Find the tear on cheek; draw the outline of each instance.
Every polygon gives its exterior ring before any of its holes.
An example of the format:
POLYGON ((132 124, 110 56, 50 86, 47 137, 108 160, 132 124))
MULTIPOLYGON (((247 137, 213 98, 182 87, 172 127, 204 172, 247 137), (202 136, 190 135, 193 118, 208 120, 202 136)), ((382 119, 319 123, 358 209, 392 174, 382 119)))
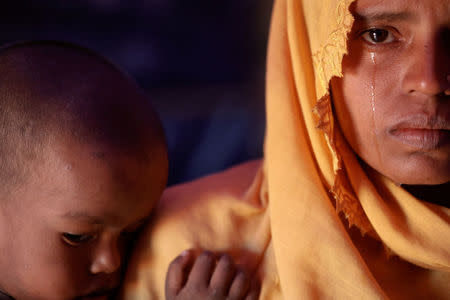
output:
POLYGON ((380 146, 378 142, 377 135, 379 131, 377 126, 376 117, 376 81, 377 69, 376 52, 370 52, 370 58, 373 65, 371 80, 369 84, 370 90, 370 108, 372 127, 373 128, 372 135, 374 140, 373 143, 377 156, 378 164, 381 164, 383 160, 381 158, 380 150, 379 148, 380 146))

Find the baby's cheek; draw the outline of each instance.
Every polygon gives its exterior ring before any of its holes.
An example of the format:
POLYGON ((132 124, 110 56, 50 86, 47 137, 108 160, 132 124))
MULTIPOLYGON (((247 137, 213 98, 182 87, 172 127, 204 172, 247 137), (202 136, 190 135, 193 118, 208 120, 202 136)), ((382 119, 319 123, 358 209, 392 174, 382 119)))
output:
POLYGON ((52 300, 67 299, 72 296, 73 290, 70 274, 66 271, 59 267, 49 266, 42 266, 42 268, 34 270, 26 276, 26 286, 23 287, 25 293, 30 296, 30 299, 43 300, 52 300))
POLYGON ((52 257, 52 262, 47 263, 46 273, 42 280, 41 285, 44 290, 41 292, 50 297, 47 299, 66 299, 75 297, 86 290, 86 287, 92 279, 89 275, 88 260, 87 262, 86 255, 82 251, 78 251, 77 247, 66 246, 61 244, 62 245, 55 245, 54 251, 52 257))

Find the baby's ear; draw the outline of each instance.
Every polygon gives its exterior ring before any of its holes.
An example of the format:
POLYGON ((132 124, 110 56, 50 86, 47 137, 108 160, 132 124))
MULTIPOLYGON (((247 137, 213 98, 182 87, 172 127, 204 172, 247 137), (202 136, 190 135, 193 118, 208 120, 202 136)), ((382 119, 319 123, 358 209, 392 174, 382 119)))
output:
POLYGON ((185 250, 171 262, 168 268, 165 284, 165 289, 166 299, 171 299, 175 298, 179 291, 183 288, 187 281, 190 271, 195 260, 195 255, 193 250, 185 250))

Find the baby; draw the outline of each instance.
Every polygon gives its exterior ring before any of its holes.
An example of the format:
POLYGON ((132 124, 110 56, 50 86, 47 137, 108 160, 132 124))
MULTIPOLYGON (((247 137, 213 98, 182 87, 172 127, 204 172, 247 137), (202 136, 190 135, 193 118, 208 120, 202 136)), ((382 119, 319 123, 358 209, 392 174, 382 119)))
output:
MULTIPOLYGON (((128 253, 141 226, 148 221, 152 209, 166 185, 168 166, 167 152, 163 130, 156 114, 146 98, 134 82, 106 60, 91 51, 72 45, 55 42, 24 42, 0 49, 0 294, 0 299, 34 300, 71 299, 105 299, 114 295, 121 279, 128 253)), ((217 257, 207 251, 198 257, 188 250, 174 261, 167 276, 167 298, 172 299, 239 299, 247 296, 248 280, 234 265, 228 256, 217 257)))

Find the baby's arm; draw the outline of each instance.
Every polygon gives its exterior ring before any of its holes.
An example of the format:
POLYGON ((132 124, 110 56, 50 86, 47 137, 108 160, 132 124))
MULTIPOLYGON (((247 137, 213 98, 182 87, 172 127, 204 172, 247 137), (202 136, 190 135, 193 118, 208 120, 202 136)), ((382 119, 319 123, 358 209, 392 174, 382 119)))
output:
POLYGON ((166 289, 165 287, 166 300, 189 300, 193 299, 204 300, 256 300, 259 292, 255 285, 251 286, 250 280, 243 271, 238 269, 232 260, 231 257, 225 254, 217 258, 213 253, 205 251, 196 257, 193 251, 185 251, 172 262, 169 267, 166 278, 166 289))

